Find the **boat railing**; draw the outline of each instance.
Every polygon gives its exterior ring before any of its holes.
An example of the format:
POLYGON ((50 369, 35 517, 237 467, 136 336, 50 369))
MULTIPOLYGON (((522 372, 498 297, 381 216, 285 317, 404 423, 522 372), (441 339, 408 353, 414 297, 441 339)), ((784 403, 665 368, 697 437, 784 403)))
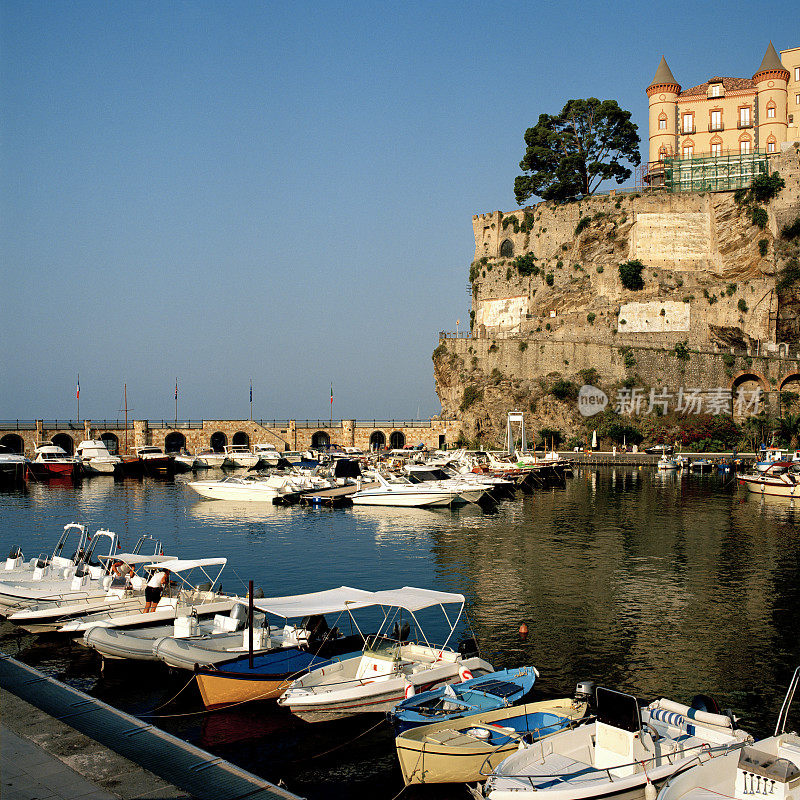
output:
POLYGON ((800 667, 797 667, 794 672, 788 689, 779 713, 777 721, 774 735, 778 736, 784 733, 788 716, 789 710, 792 704, 795 692, 800 681, 800 667))
MULTIPOLYGON (((611 770, 630 769, 646 771, 651 768, 666 760, 670 765, 687 764, 695 760, 701 763, 705 755, 709 760, 735 751, 742 748, 752 741, 744 741, 714 745, 704 742, 686 747, 679 752, 657 754, 645 759, 636 759, 630 762, 601 768, 586 764, 587 769, 581 772, 581 777, 586 778, 587 774, 594 772, 601 774, 605 773, 611 783, 625 776, 613 775, 611 770), (676 757, 674 762, 671 757, 676 757)), ((539 781, 543 779, 566 782, 576 774, 572 772, 560 772, 551 774, 539 773, 532 775, 521 773, 504 775, 504 777, 527 779, 535 790, 534 780, 539 781)))

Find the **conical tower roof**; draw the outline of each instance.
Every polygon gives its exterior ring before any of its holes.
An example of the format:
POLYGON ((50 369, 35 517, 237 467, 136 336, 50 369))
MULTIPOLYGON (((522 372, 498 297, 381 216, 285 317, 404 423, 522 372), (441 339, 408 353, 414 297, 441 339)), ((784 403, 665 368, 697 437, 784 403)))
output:
POLYGON ((666 61, 663 55, 650 86, 668 84, 673 84, 678 85, 678 83, 674 77, 666 61))
POLYGON ((755 74, 757 75, 764 72, 779 71, 787 71, 781 62, 779 56, 774 47, 771 40, 759 68, 755 74))

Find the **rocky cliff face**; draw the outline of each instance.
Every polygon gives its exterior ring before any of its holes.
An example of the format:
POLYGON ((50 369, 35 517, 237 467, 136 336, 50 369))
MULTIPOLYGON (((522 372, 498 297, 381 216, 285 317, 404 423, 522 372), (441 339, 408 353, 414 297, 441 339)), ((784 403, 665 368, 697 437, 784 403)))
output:
POLYGON ((569 430, 581 423, 573 400, 559 401, 559 383, 595 383, 610 392, 624 382, 655 387, 686 379, 686 364, 673 365, 675 346, 720 353, 718 368, 709 362, 693 384, 706 388, 729 384, 734 367, 748 365, 731 361, 730 347, 740 350, 784 342, 795 348, 800 327, 800 276, 785 281, 797 244, 781 239, 781 229, 800 215, 800 155, 796 149, 773 159, 772 167, 784 177, 787 187, 758 214, 732 192, 670 194, 648 193, 598 197, 563 205, 544 203, 508 214, 497 212, 473 217, 476 248, 470 275, 472 290, 472 340, 442 341, 434 354, 434 373, 444 415, 462 418, 465 436, 500 436, 507 410, 515 407, 527 409, 535 425, 569 430), (625 288, 619 265, 632 262, 640 271, 640 288, 625 288), (673 353, 665 362, 650 352, 673 353))

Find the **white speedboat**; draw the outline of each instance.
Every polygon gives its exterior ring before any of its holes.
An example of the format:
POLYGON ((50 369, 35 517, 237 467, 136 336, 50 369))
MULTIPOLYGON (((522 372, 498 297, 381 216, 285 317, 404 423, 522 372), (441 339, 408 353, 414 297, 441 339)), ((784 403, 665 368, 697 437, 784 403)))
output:
POLYGON ((427 487, 438 487, 459 489, 459 495, 465 502, 478 504, 485 497, 490 494, 490 486, 479 476, 473 473, 474 479, 451 476, 441 468, 433 468, 423 464, 406 464, 403 469, 411 482, 423 484, 427 487))
POLYGON ((253 468, 259 468, 277 466, 282 457, 282 453, 278 451, 274 445, 267 443, 256 443, 253 448, 253 454, 258 458, 253 468))
POLYGON ((197 454, 196 459, 198 468, 221 468, 224 462, 226 457, 224 452, 219 452, 212 450, 207 450, 197 454))
POLYGON ((28 561, 24 561, 24 556, 20 547, 14 546, 10 551, 0 575, 0 582, 11 582, 31 579, 35 569, 42 569, 49 566, 61 569, 74 565, 83 547, 86 534, 86 526, 73 522, 65 525, 58 538, 51 554, 41 553, 28 561), (63 554, 65 550, 74 552, 72 556, 68 557, 63 554))
POLYGON ((80 461, 85 473, 89 475, 112 475, 121 470, 122 460, 119 456, 112 455, 103 440, 85 440, 80 442, 77 448, 77 456, 80 461))
MULTIPOLYGON (((102 612, 117 613, 138 611, 142 608, 146 579, 134 571, 140 567, 158 562, 173 560, 172 556, 135 553, 116 553, 112 556, 100 556, 106 564, 106 572, 103 577, 101 587, 83 593, 69 592, 54 598, 47 598, 27 606, 9 615, 8 620, 22 629, 32 633, 57 632, 66 624, 89 615, 102 612), (124 577, 118 578, 113 575, 111 567, 117 561, 122 562, 124 577), (132 568, 134 572, 132 577, 126 573, 132 568)), ((156 548, 160 550, 160 544, 156 542, 156 548)))
POLYGON ((175 468, 175 461, 174 456, 165 454, 158 446, 148 445, 133 448, 144 473, 153 476, 170 476, 174 474, 175 468))
POLYGON ((412 692, 429 690, 441 685, 492 672, 493 666, 478 656, 473 640, 456 651, 448 648, 464 609, 464 595, 408 587, 400 589, 375 592, 367 603, 383 609, 384 619, 377 633, 367 638, 362 653, 313 670, 292 683, 277 702, 305 721, 316 722, 339 719, 367 712, 386 712, 412 692), (429 643, 418 621, 417 612, 435 606, 440 607, 449 629, 447 639, 441 647, 429 643), (448 615, 444 606, 458 604, 458 615, 448 615), (411 638, 410 624, 413 620, 417 637, 411 638), (411 618, 402 620, 404 611, 411 618))
POLYGON ((81 637, 91 627, 97 625, 110 628, 142 628, 165 622, 174 622, 177 617, 187 617, 195 613, 200 618, 229 613, 238 598, 215 591, 214 587, 218 584, 221 573, 227 561, 224 557, 192 560, 184 559, 165 560, 148 565, 144 568, 151 571, 165 569, 178 579, 167 587, 153 612, 142 613, 145 606, 144 593, 136 597, 137 603, 136 608, 110 609, 85 615, 65 623, 58 628, 59 632, 81 637))
POLYGON ((113 555, 118 546, 117 535, 109 530, 99 530, 90 538, 85 527, 73 523, 70 527, 78 533, 78 547, 72 558, 67 561, 62 557, 46 562, 37 561, 30 576, 22 576, 0 582, 0 613, 8 613, 11 609, 18 610, 37 603, 61 600, 68 596, 77 597, 98 596, 104 594, 103 579, 107 568, 99 562, 98 555, 113 555))
POLYGON ((771 463, 762 470, 756 469, 751 473, 737 476, 737 482, 751 493, 761 495, 770 495, 789 498, 800 498, 800 465, 790 462, 782 462, 778 461, 771 463))
POLYGON ((362 488, 350 496, 354 505, 392 506, 407 507, 443 507, 462 504, 465 502, 461 496, 462 489, 435 485, 429 487, 425 484, 413 484, 408 479, 397 478, 390 481, 377 471, 374 474, 374 480, 378 482, 379 486, 368 488, 362 488))
POLYGON ((24 454, 15 453, 5 446, 0 445, 0 486, 9 486, 22 485, 24 482, 29 461, 24 454))
POLYGON ((196 456, 189 454, 186 450, 167 453, 168 456, 172 456, 174 459, 175 472, 190 472, 196 470, 198 467, 198 460, 196 456))
POLYGON ((785 732, 786 720, 800 676, 800 667, 794 674, 780 712, 774 735, 760 740, 717 758, 701 759, 697 766, 678 775, 665 783, 658 795, 658 800, 724 800, 731 798, 746 800, 753 798, 772 798, 776 800, 798 800, 800 796, 800 735, 785 732))
POLYGON ((660 470, 664 470, 668 471, 680 469, 681 465, 679 461, 676 458, 668 456, 666 454, 661 456, 661 457, 657 463, 657 468, 660 470))
POLYGON ((752 737, 735 727, 733 720, 726 715, 704 711, 664 699, 657 700, 642 709, 634 696, 601 687, 596 690, 596 722, 556 734, 544 741, 521 747, 497 766, 485 782, 484 796, 496 800, 523 800, 527 797, 551 800, 584 800, 613 797, 628 800, 643 800, 670 778, 696 765, 699 760, 723 756, 752 742, 752 737))
POLYGON ((227 500, 272 502, 277 497, 284 494, 298 491, 297 485, 286 476, 276 475, 266 478, 244 478, 231 476, 218 480, 204 480, 188 482, 188 486, 204 499, 221 500, 227 500))
POLYGON ((248 468, 255 467, 259 460, 259 456, 255 455, 247 445, 231 445, 224 447, 225 457, 222 464, 223 468, 248 468))

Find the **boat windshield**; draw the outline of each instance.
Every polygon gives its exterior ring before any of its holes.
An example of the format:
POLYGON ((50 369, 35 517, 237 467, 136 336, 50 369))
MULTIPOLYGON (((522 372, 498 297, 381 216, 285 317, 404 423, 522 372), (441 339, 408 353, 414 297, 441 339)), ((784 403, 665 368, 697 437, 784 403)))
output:
POLYGON ((376 656, 380 658, 394 660, 398 658, 401 646, 399 642, 384 636, 377 634, 367 637, 364 648, 364 653, 372 656, 376 656))

